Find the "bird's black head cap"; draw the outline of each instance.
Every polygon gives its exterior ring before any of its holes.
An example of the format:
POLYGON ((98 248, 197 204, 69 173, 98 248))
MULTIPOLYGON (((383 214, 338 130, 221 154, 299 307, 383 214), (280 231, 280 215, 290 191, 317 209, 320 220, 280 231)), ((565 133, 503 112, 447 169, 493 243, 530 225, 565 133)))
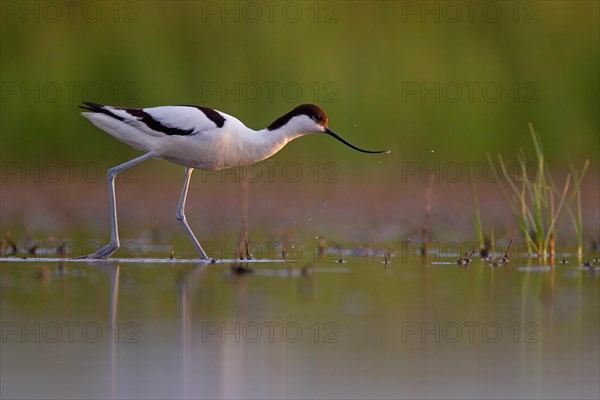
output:
POLYGON ((267 127, 268 130, 275 130, 287 124, 292 118, 296 116, 305 115, 314 120, 318 124, 325 128, 328 126, 328 118, 324 111, 319 107, 313 104, 303 104, 296 107, 291 111, 284 115, 279 118, 267 127))

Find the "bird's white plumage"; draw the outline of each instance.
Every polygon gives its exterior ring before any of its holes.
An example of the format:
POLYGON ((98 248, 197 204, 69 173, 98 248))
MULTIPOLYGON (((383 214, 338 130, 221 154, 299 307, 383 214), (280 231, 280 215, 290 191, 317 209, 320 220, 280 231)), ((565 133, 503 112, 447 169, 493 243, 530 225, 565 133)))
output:
POLYGON ((263 160, 278 152, 288 142, 305 134, 325 132, 357 150, 367 152, 345 141, 327 128, 327 117, 321 109, 313 105, 301 105, 278 119, 267 128, 257 131, 250 129, 233 116, 209 108, 193 106, 164 106, 138 109, 114 107, 85 102, 88 112, 81 113, 101 129, 109 133, 119 140, 135 148, 148 153, 157 158, 162 158, 187 167, 202 169, 221 169, 248 164, 263 160))
POLYGON ((136 126, 137 122, 129 124, 104 114, 85 112, 81 114, 91 121, 94 125, 108 133, 117 139, 141 151, 148 152, 154 151, 158 142, 163 135, 162 133, 151 130, 147 128, 140 128, 136 126))
POLYGON ((224 120, 223 126, 219 127, 199 108, 184 106, 165 106, 140 109, 133 114, 127 109, 103 106, 110 114, 95 112, 83 112, 82 115, 89 119, 92 123, 121 141, 141 151, 150 152, 157 158, 162 158, 181 165, 198 169, 216 170, 247 164, 265 159, 278 151, 291 140, 300 135, 297 129, 302 127, 300 122, 305 118, 304 125, 310 126, 309 130, 314 131, 316 125, 306 117, 295 117, 293 123, 281 129, 273 131, 262 130, 256 131, 247 127, 235 117, 215 110, 224 120), (167 134, 153 126, 154 122, 165 128, 169 128, 191 132, 188 134, 167 134), (151 117, 150 124, 147 117, 137 115, 141 111, 151 117))

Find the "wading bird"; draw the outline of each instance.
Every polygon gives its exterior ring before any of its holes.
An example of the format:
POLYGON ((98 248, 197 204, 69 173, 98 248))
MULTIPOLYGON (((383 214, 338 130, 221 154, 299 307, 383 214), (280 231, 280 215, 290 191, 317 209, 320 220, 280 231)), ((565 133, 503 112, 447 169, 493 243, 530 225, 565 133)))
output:
POLYGON ((217 170, 254 163, 265 159, 275 154, 290 141, 303 135, 323 133, 333 137, 350 147, 363 153, 389 153, 389 151, 370 151, 359 148, 346 141, 328 128, 328 118, 323 110, 316 105, 306 104, 298 106, 276 120, 266 128, 258 131, 252 130, 234 117, 213 109, 197 106, 164 106, 148 108, 131 108, 107 106, 83 101, 84 106, 78 106, 86 111, 81 113, 96 126, 121 141, 145 153, 141 156, 109 169, 108 174, 111 214, 111 242, 84 258, 95 259, 107 258, 120 247, 118 228, 115 189, 115 178, 118 173, 141 162, 150 158, 164 159, 185 167, 185 176, 176 217, 203 260, 209 259, 187 222, 185 214, 185 204, 191 175, 194 169, 217 170))

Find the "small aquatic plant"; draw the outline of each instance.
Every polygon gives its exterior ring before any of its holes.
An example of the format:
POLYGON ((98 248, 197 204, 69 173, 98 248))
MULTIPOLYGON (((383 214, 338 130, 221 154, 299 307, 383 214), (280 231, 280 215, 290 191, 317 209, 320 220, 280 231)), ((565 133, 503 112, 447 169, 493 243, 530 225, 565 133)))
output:
MULTIPOLYGON (((530 122, 529 129, 533 142, 536 156, 534 177, 530 172, 522 149, 517 157, 517 173, 513 180, 508 168, 501 155, 497 155, 505 184, 500 181, 500 186, 517 220, 529 248, 543 258, 554 256, 554 244, 556 239, 558 227, 566 209, 571 216, 576 232, 578 243, 578 254, 581 258, 583 236, 582 227, 580 186, 589 165, 589 160, 585 161, 581 170, 577 170, 572 167, 571 172, 567 175, 563 186, 559 187, 554 181, 545 161, 540 135, 530 122), (576 198, 576 211, 572 210, 571 205, 576 198)), ((488 161, 492 161, 488 153, 488 161)))
POLYGON ((574 183, 575 190, 573 190, 569 204, 574 203, 575 211, 570 207, 567 208, 576 234, 577 242, 577 253, 580 260, 583 254, 583 238, 582 219, 581 194, 580 185, 589 165, 589 160, 586 159, 581 170, 578 170, 571 166, 571 172, 575 179, 575 185, 574 183))

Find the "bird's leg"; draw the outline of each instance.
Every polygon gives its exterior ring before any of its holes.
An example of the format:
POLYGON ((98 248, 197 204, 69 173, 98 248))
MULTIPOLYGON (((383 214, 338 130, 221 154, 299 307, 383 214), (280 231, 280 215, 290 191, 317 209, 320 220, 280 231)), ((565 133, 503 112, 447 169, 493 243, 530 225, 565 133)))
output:
POLYGON ((108 184, 110 200, 111 216, 111 239, 110 243, 100 248, 95 253, 79 258, 88 259, 104 259, 108 257, 117 250, 120 246, 118 231, 117 212, 116 206, 115 185, 115 179, 118 173, 143 161, 154 156, 151 152, 109 169, 108 172, 108 184))
POLYGON ((182 227, 194 245, 197 250, 199 254, 201 259, 207 260, 209 259, 205 252, 192 231, 187 222, 185 214, 185 205, 187 197, 187 194, 193 168, 186 167, 185 172, 184 184, 183 187, 176 216, 182 227))

